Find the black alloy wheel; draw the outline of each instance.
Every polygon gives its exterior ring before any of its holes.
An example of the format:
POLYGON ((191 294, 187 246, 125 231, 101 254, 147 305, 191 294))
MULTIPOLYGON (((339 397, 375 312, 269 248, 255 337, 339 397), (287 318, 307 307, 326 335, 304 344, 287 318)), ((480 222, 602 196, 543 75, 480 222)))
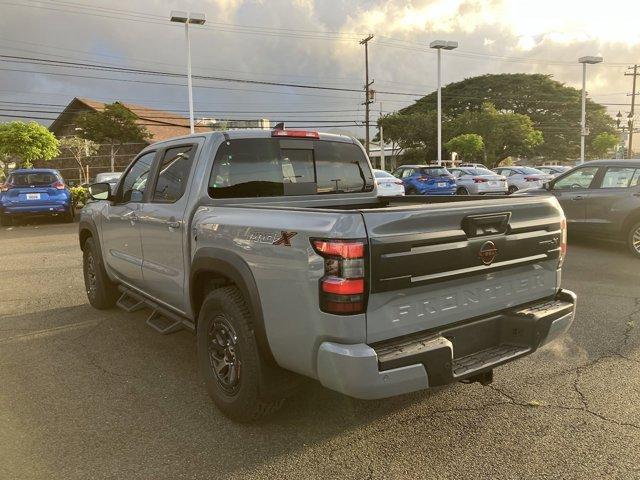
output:
POLYGON ((211 323, 208 335, 208 349, 210 366, 221 388, 229 395, 234 395, 238 390, 240 384, 242 364, 238 347, 238 336, 233 328, 223 315, 219 315, 211 323))

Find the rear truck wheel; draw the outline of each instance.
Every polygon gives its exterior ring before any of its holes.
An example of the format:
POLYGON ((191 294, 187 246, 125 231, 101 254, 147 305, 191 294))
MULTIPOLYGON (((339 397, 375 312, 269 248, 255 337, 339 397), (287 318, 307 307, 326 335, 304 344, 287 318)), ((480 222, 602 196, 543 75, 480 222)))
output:
POLYGON ((628 246, 631 251, 636 257, 640 257, 640 221, 631 227, 628 234, 627 241, 628 246))
POLYGON ((0 225, 3 226, 11 226, 13 223, 11 216, 6 214, 0 214, 0 225))
POLYGON ((468 190, 464 187, 459 187, 456 192, 457 195, 469 195, 469 194, 468 190))
POLYGON ((197 327, 197 353, 200 370, 208 392, 214 402, 224 415, 235 421, 246 423, 258 420, 275 412, 281 407, 284 401, 284 390, 280 393, 265 395, 264 392, 273 390, 268 373, 269 367, 262 358, 256 341, 250 312, 239 289, 233 286, 214 289, 206 296, 199 313, 197 327))
POLYGON ((99 255, 93 238, 88 238, 85 242, 83 252, 83 268, 85 287, 90 304, 95 308, 100 309, 107 309, 113 307, 118 299, 119 293, 116 284, 110 281, 107 275, 99 255))
POLYGON ((512 194, 519 190, 518 189, 516 186, 509 186, 508 190, 508 194, 512 194))

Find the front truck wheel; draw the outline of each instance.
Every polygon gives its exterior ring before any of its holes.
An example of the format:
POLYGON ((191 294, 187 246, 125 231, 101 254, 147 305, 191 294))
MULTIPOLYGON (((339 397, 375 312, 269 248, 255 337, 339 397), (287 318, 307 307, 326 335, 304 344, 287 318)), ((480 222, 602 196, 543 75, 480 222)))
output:
POLYGON ((635 256, 640 257, 640 221, 631 227, 628 234, 627 243, 630 250, 635 256))
POLYGON ((85 287, 90 304, 97 309, 107 309, 114 306, 119 295, 117 287, 108 277, 100 258, 93 238, 89 237, 85 242, 83 252, 83 268, 85 287))
POLYGON ((197 351, 199 367, 209 394, 216 405, 224 415, 238 422, 252 422, 273 413, 281 407, 284 401, 284 389, 280 393, 265 395, 264 391, 274 389, 267 371, 271 368, 261 357, 253 330, 250 312, 240 291, 234 285, 213 290, 206 296, 199 313, 197 327, 197 351))

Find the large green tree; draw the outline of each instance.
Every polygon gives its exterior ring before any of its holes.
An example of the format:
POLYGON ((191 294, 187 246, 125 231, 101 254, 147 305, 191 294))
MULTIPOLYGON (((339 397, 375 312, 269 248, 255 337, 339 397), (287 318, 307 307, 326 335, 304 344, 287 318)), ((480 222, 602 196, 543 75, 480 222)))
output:
POLYGON ((605 156, 608 152, 612 151, 620 142, 619 137, 613 134, 605 132, 602 132, 593 139, 590 151, 589 157, 593 159, 601 158, 605 156))
POLYGON ((84 138, 100 144, 106 144, 110 145, 111 170, 114 171, 115 159, 115 155, 122 145, 126 143, 141 143, 152 136, 145 127, 136 123, 137 117, 134 113, 119 102, 105 105, 103 111, 88 112, 78 116, 76 122, 80 130, 80 136, 84 138))
MULTIPOLYGON (((500 161, 510 156, 524 156, 529 154, 544 141, 542 133, 534 128, 532 121, 525 115, 497 110, 492 104, 485 102, 480 109, 466 111, 454 117, 450 116, 443 121, 443 138, 445 142, 460 135, 473 134, 479 135, 483 141, 482 158, 490 166, 497 165, 500 161)), ((435 110, 424 113, 412 113, 408 114, 398 113, 383 117, 379 122, 383 126, 385 138, 398 144, 405 152, 402 159, 403 163, 427 163, 436 158, 436 145, 437 119, 435 110)))
POLYGON ((450 139, 444 146, 449 152, 456 152, 460 158, 466 161, 472 161, 478 158, 478 155, 484 152, 484 142, 482 136, 472 133, 467 133, 456 136, 450 139))
POLYGON ((507 157, 513 157, 526 156, 532 153, 536 147, 540 146, 544 141, 542 132, 535 129, 531 120, 528 116, 516 113, 499 111, 490 103, 485 102, 479 110, 466 111, 454 118, 447 121, 447 131, 450 136, 456 136, 468 133, 473 133, 481 136, 484 144, 484 162, 490 167, 496 166, 507 157))
MULTIPOLYGON (((531 120, 535 129, 542 132, 544 139, 530 154, 550 160, 576 159, 579 155, 580 135, 581 92, 552 79, 550 75, 538 74, 487 74, 447 85, 442 90, 443 117, 445 122, 466 112, 480 110, 485 102, 491 102, 498 111, 517 113, 528 116, 531 120)), ((604 106, 587 99, 587 123, 591 133, 587 140, 587 153, 598 134, 604 132, 615 133, 613 118, 608 115, 604 106)), ((436 111, 437 94, 434 92, 418 100, 415 104, 400 111, 400 114, 410 115, 436 111)))
POLYGON ((12 121, 0 125, 0 160, 3 164, 3 168, 6 172, 9 162, 15 161, 20 166, 26 168, 32 167, 32 162, 39 159, 44 160, 49 160, 59 155, 59 142, 51 131, 42 125, 35 122, 31 122, 27 123, 19 121, 12 121))

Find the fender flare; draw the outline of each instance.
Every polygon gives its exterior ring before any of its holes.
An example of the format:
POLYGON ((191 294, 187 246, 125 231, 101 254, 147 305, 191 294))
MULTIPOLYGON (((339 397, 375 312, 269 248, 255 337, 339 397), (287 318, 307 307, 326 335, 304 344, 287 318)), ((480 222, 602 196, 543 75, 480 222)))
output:
POLYGON ((89 232, 95 243, 97 248, 99 257, 99 261, 104 265, 102 250, 97 228, 94 223, 85 219, 81 219, 79 223, 78 235, 79 245, 82 251, 84 248, 84 244, 88 235, 84 232, 89 232))
POLYGON ((194 318, 197 322, 198 309, 196 291, 193 287, 198 276, 204 274, 215 274, 228 279, 239 289, 252 315, 254 330, 259 349, 268 361, 276 364, 268 341, 259 293, 255 279, 249 266, 239 255, 224 249, 213 247, 201 247, 197 251, 192 261, 191 270, 189 278, 189 297, 194 318))

